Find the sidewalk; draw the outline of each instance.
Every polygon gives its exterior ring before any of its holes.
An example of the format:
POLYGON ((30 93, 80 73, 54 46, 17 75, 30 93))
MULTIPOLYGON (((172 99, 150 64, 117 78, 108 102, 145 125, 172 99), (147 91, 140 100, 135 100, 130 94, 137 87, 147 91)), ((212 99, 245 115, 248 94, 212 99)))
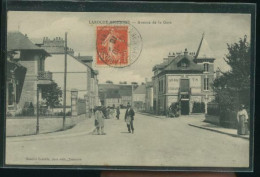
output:
MULTIPOLYGON (((235 129, 224 128, 210 123, 204 122, 205 118, 205 115, 203 114, 193 114, 186 116, 181 116, 177 118, 179 118, 190 126, 198 128, 215 132, 228 135, 233 137, 237 137, 249 140, 249 135, 237 135, 237 130, 235 129)), ((150 116, 163 119, 168 118, 165 116, 159 116, 148 113, 143 113, 139 112, 139 114, 144 114, 142 115, 150 116)))
POLYGON ((163 119, 168 118, 166 116, 162 116, 156 115, 150 113, 138 112, 136 112, 143 115, 150 116, 157 118, 163 119))
POLYGON ((237 131, 236 129, 232 129, 220 127, 216 125, 209 123, 201 121, 202 122, 196 122, 188 123, 189 126, 196 127, 198 128, 207 130, 219 133, 228 135, 233 137, 237 137, 249 140, 249 135, 239 135, 238 136, 237 131))
POLYGON ((95 129, 94 124, 94 120, 93 118, 90 118, 86 119, 77 123, 73 128, 65 130, 66 131, 61 131, 49 133, 34 135, 23 136, 17 137, 7 137, 6 140, 12 142, 28 141, 39 140, 43 140, 50 139, 65 138, 79 136, 91 134, 94 129, 95 129))

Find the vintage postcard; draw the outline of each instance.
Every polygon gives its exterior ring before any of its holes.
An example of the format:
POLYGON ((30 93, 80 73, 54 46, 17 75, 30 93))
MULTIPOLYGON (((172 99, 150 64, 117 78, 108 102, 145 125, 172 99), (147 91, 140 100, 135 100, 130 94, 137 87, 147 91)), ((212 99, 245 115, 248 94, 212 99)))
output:
POLYGON ((252 31, 252 13, 189 13, 107 12, 69 12, 47 11, 7 11, 6 99, 5 166, 69 166, 105 168, 120 167, 159 167, 171 169, 182 167, 193 168, 207 168, 250 169, 252 161, 253 110, 252 99, 252 67, 254 63, 252 31))

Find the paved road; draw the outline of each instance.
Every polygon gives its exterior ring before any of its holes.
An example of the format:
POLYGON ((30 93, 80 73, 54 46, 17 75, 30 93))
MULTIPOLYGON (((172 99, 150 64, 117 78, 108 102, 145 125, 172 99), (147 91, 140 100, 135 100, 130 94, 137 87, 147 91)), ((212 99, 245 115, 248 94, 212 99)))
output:
MULTIPOLYGON (((146 115, 137 114, 134 122, 135 130, 135 134, 129 134, 122 116, 120 120, 112 119, 105 120, 105 129, 106 135, 92 135, 84 131, 84 122, 70 131, 57 133, 57 137, 55 134, 44 135, 44 138, 31 137, 8 138, 6 147, 7 159, 7 164, 52 164, 67 165, 71 164, 80 165, 124 165, 173 166, 183 166, 234 167, 244 167, 248 166, 249 160, 249 141, 193 127, 188 125, 188 121, 194 121, 195 117, 183 117, 175 119, 163 119, 146 116, 146 115)), ((88 121, 88 127, 90 122, 88 121)))

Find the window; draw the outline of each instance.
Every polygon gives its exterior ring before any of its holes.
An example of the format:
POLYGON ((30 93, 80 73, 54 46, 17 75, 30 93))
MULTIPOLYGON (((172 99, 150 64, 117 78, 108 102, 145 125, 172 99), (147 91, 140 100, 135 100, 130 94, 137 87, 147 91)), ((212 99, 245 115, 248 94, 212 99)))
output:
POLYGON ((186 67, 187 69, 187 63, 186 62, 182 62, 181 65, 181 67, 185 69, 186 67))
POLYGON ((8 105, 13 105, 14 103, 14 88, 12 83, 8 83, 8 105))
POLYGON ((204 90, 209 90, 209 78, 204 78, 204 90))
POLYGON ((40 58, 38 61, 38 71, 44 71, 44 59, 40 58))
POLYGON ((208 72, 209 70, 209 65, 210 64, 206 63, 204 65, 204 72, 208 72))

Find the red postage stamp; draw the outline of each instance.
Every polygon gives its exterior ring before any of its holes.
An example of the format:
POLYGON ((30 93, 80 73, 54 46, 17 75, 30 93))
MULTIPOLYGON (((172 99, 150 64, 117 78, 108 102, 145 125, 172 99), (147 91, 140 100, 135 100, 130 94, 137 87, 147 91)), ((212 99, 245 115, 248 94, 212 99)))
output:
POLYGON ((96 40, 97 44, 96 43, 97 51, 97 60, 96 64, 99 65, 121 66, 125 66, 129 64, 128 57, 129 52, 128 45, 128 26, 97 26, 96 30, 97 38, 96 40))

